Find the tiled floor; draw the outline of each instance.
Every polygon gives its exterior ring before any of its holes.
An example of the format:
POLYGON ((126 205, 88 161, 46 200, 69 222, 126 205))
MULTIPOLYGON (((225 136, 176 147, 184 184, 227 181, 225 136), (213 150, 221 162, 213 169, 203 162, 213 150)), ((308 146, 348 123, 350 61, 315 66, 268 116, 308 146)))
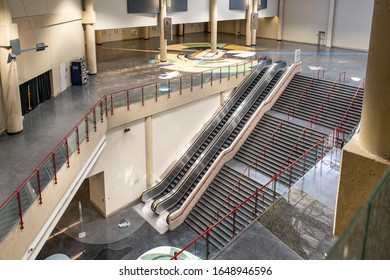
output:
MULTIPOLYGON (((158 38, 147 40, 140 40, 106 43, 98 47, 98 75, 90 77, 89 84, 82 86, 73 86, 57 97, 47 101, 24 117, 24 132, 16 136, 0 135, 0 168, 1 172, 0 181, 0 196, 1 202, 15 189, 50 151, 99 99, 102 95, 118 90, 157 81, 160 73, 165 71, 157 65, 149 64, 149 60, 154 58, 158 51, 158 38)), ((108 239, 111 233, 117 222, 113 216, 111 221, 103 221, 107 226, 104 230, 102 225, 96 222, 97 227, 95 231, 91 228, 89 231, 99 235, 99 242, 94 241, 94 245, 82 242, 70 234, 58 234, 64 238, 54 244, 45 246, 40 257, 53 253, 60 248, 69 248, 76 252, 66 252, 70 255, 81 253, 78 248, 90 247, 91 253, 84 253, 80 258, 97 258, 99 254, 108 258, 136 258, 145 249, 155 244, 167 243, 181 246, 192 236, 184 226, 174 232, 158 237, 148 224, 141 221, 135 222, 138 217, 131 222, 133 226, 142 223, 137 230, 126 234, 124 238, 108 239), (184 232, 187 240, 182 240, 184 232), (125 238, 134 238, 131 242, 125 238)), ((361 78, 365 76, 367 53, 337 49, 317 49, 317 46, 270 40, 258 39, 256 50, 258 56, 268 56, 275 60, 286 60, 288 64, 293 62, 295 49, 302 49, 303 73, 312 76, 316 72, 311 70, 308 66, 318 66, 326 68, 324 79, 335 80, 339 72, 347 71, 347 83, 358 85, 351 77, 361 78)), ((197 33, 175 38, 172 44, 186 42, 209 42, 210 33, 197 33)), ((222 34, 218 34, 218 41, 244 45, 245 37, 222 34)), ((306 253, 301 252, 300 256, 304 258, 314 256, 306 253)), ((87 233, 87 240, 91 237, 91 233, 87 233)), ((290 207, 281 203, 280 207, 290 207)), ((295 255, 290 252, 285 257, 295 255)), ((133 212, 129 217, 136 217, 133 212)), ((70 213, 76 214, 74 208, 70 213)), ((313 210, 319 210, 317 205, 313 210)), ((275 252, 275 258, 280 254, 275 252)), ((99 220, 97 215, 94 219, 99 220)), ((86 221, 85 227, 89 226, 86 221)), ((58 226, 57 231, 62 227, 58 226)))

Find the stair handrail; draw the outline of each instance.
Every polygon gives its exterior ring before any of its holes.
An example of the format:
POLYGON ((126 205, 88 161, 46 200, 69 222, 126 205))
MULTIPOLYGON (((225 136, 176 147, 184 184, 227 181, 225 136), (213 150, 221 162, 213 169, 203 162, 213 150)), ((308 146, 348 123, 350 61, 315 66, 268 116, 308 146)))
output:
MULTIPOLYGON (((172 260, 190 247, 197 242, 200 238, 210 234, 210 231, 224 220, 229 216, 234 213, 243 205, 258 194, 261 191, 272 183, 276 183, 277 178, 293 167, 296 163, 308 155, 312 151, 316 148, 316 154, 317 156, 317 150, 320 144, 323 143, 325 144, 328 139, 331 139, 332 146, 337 146, 338 140, 334 140, 339 138, 339 132, 343 133, 345 131, 342 127, 343 122, 348 118, 349 111, 353 108, 354 104, 356 98, 360 96, 360 91, 365 85, 365 79, 364 77, 361 83, 355 93, 352 99, 348 108, 345 113, 343 118, 329 134, 324 136, 319 140, 313 146, 307 150, 299 157, 291 163, 285 168, 280 171, 272 177, 270 181, 258 188, 257 188, 255 192, 244 200, 238 205, 236 206, 228 213, 212 225, 209 225, 206 230, 191 242, 184 247, 183 247, 181 251, 175 253, 171 260, 172 260)), ((316 162, 317 162, 321 159, 316 156, 316 162)), ((264 190, 263 192, 263 200, 264 198, 264 190)), ((345 135, 342 136, 345 137, 345 135)))
MULTIPOLYGON (((289 119, 289 112, 293 110, 294 110, 296 104, 300 103, 302 99, 303 96, 307 95, 308 89, 310 87, 314 85, 315 76, 313 75, 311 79, 302 91, 300 96, 298 99, 290 109, 285 114, 285 119, 281 120, 277 126, 274 130, 271 136, 266 143, 263 148, 259 153, 256 159, 256 163, 258 158, 260 158, 260 157, 262 153, 266 154, 266 149, 271 140, 273 142, 277 132, 281 130, 283 125, 285 121, 289 119)), ((219 208, 215 214, 212 220, 218 219, 219 213, 223 208, 224 204, 229 202, 230 201, 230 197, 232 193, 237 186, 237 185, 236 185, 231 188, 231 189, 225 199, 221 204, 219 208)), ((241 174, 238 182, 238 188, 240 188, 240 180, 244 175, 248 167, 241 174)))
POLYGON ((309 121, 306 124, 300 135, 296 141, 293 147, 287 157, 286 162, 288 163, 292 154, 295 151, 293 150, 297 151, 298 145, 302 139, 302 136, 304 139, 306 131, 308 130, 309 125, 311 129, 313 124, 313 123, 317 121, 319 116, 320 112, 323 112, 325 104, 325 103, 330 102, 330 97, 334 94, 336 87, 336 85, 340 83, 341 81, 341 76, 344 76, 344 81, 345 83, 346 75, 346 71, 344 71, 339 73, 336 79, 329 90, 316 111, 314 115, 310 117, 309 121))
MULTIPOLYGON (((283 77, 286 76, 286 78, 278 82, 274 87, 278 87, 277 91, 280 92, 280 88, 284 87, 286 83, 286 79, 290 79, 291 76, 296 74, 294 71, 302 65, 302 62, 297 63, 293 63, 288 69, 294 69, 290 72, 287 69, 287 73, 285 73, 283 77)), ((252 116, 252 118, 257 116, 264 111, 264 108, 270 103, 274 101, 273 99, 275 98, 275 93, 271 98, 266 100, 262 103, 260 111, 258 109, 256 116, 252 116)), ((220 162, 223 156, 227 153, 234 149, 238 143, 233 141, 232 145, 222 152, 218 157, 216 162, 220 162)), ((172 221, 178 219, 186 210, 187 209, 194 198, 191 198, 189 202, 184 208, 180 210, 180 213, 175 213, 174 217, 171 218, 172 221)), ((194 196, 204 187, 204 181, 195 191, 194 196)), ((246 125, 241 133, 245 134, 245 133, 249 128, 251 126, 246 125)), ((168 216, 168 217, 172 216, 172 213, 168 216)), ((241 136, 239 140, 243 137, 241 136)))
MULTIPOLYGON (((16 195, 19 212, 19 220, 20 228, 24 229, 23 214, 24 210, 22 208, 20 193, 21 190, 35 175, 38 179, 38 195, 34 199, 27 207, 27 208, 37 199, 39 199, 39 204, 43 203, 41 190, 47 186, 41 186, 39 179, 39 170, 52 156, 54 172, 53 173, 53 178, 55 185, 57 181, 57 171, 55 153, 63 143, 66 147, 66 163, 69 168, 69 159, 71 155, 69 152, 68 143, 68 139, 75 131, 77 135, 77 153, 80 153, 80 145, 84 140, 89 141, 89 133, 93 129, 88 127, 88 118, 93 113, 93 122, 94 120, 93 130, 96 131, 96 125, 98 121, 104 122, 104 115, 107 119, 110 111, 110 116, 114 115, 114 95, 121 94, 127 92, 127 109, 130 110, 130 106, 129 91, 139 89, 142 91, 141 100, 138 102, 145 106, 144 101, 144 88, 151 86, 156 87, 156 95, 155 93, 156 103, 158 100, 158 86, 159 82, 155 82, 146 85, 138 86, 104 94, 95 104, 65 136, 29 174, 0 204, 0 212, 16 195), (79 127, 83 125, 85 121, 85 138, 80 140, 79 133, 79 127), (96 116, 96 111, 99 106, 100 108, 100 116, 96 116)), ((191 77, 191 93, 193 89, 193 76, 201 74, 203 78, 203 73, 211 71, 209 70, 205 70, 200 72, 187 74, 176 77, 168 81, 170 84, 170 81, 175 79, 180 81, 180 96, 182 92, 182 78, 187 77, 191 77)), ((243 76, 247 75, 246 67, 249 62, 253 72, 253 60, 248 61, 240 62, 229 66, 228 80, 230 80, 230 68, 235 66, 235 76, 238 77, 238 65, 244 65, 243 76)), ((220 71, 220 82, 222 82, 222 68, 226 68, 227 66, 222 66, 213 70, 220 71)), ((170 98, 171 91, 169 87, 168 98, 170 98)), ((203 88, 204 83, 202 78, 201 84, 201 88, 203 88)), ((212 78, 210 82, 212 84, 212 78)))
MULTIPOLYGON (((240 207, 246 203, 261 191, 273 182, 274 182, 283 174, 290 169, 300 160, 307 156, 313 150, 318 148, 320 144, 325 144, 328 139, 334 139, 334 135, 338 132, 340 128, 336 127, 327 135, 325 135, 319 140, 313 146, 307 150, 298 158, 291 163, 285 168, 273 176, 267 183, 260 187, 256 189, 256 191, 236 206, 234 206, 232 210, 226 214, 216 222, 213 224, 208 226, 206 230, 201 234, 189 243, 178 252, 175 252, 174 256, 170 259, 173 260, 182 253, 198 241, 202 237, 206 235, 210 234, 210 231, 222 222, 228 217, 235 213, 240 207)), ((332 144, 336 142, 332 140, 332 144)))

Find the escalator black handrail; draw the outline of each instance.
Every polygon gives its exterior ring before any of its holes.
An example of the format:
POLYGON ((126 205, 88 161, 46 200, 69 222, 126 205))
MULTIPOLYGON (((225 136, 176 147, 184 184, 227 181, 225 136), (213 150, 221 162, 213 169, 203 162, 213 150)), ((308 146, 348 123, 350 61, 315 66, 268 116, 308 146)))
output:
POLYGON ((152 198, 156 197, 163 193, 167 187, 171 184, 172 180, 177 176, 188 161, 199 148, 208 137, 214 130, 225 116, 235 104, 241 96, 255 79, 261 72, 265 68, 269 66, 273 62, 270 60, 263 60, 259 62, 256 68, 240 85, 236 90, 236 92, 226 103, 218 112, 213 119, 206 127, 187 150, 186 153, 181 156, 170 170, 164 177, 162 180, 152 187, 142 193, 140 200, 143 202, 145 202, 152 198))
POLYGON ((235 130, 260 96, 276 74, 281 70, 286 67, 286 63, 279 63, 270 68, 265 76, 262 85, 258 87, 260 88, 260 94, 256 93, 256 92, 247 97, 246 102, 239 111, 238 110, 236 116, 230 120, 229 124, 226 124, 224 127, 214 139, 207 149, 203 152, 198 161, 187 173, 172 191, 167 195, 152 204, 156 213, 160 213, 165 210, 169 210, 177 204, 190 188, 200 174, 210 161, 220 149, 225 142, 235 130))

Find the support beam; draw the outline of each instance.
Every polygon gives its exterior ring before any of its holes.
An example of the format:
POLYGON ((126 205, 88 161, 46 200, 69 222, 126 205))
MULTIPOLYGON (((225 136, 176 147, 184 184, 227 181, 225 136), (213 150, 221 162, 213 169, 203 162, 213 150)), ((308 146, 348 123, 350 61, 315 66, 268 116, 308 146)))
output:
POLYGON ((17 25, 12 23, 12 14, 7 0, 0 0, 0 26, 2 27, 0 30, 0 73, 1 89, 3 100, 3 105, 5 113, 7 134, 17 134, 23 131, 23 118, 21 108, 19 85, 18 76, 17 63, 17 59, 12 59, 10 63, 6 62, 11 51, 10 40, 18 38, 18 32, 17 25))
POLYGON ((152 186, 154 180, 153 177, 153 133, 152 118, 153 117, 149 116, 145 118, 145 143, 146 163, 146 187, 149 188, 152 186))
POLYGON ((279 0, 279 8, 278 25, 278 29, 277 40, 280 41, 282 40, 283 36, 283 32, 284 16, 285 0, 279 0))
POLYGON ((94 9, 93 0, 83 0, 83 4, 84 10, 83 15, 82 22, 85 27, 86 52, 86 59, 87 63, 88 73, 93 75, 98 73, 97 72, 96 46, 95 28, 96 16, 94 9))
POLYGON ((328 24, 326 38, 326 47, 332 47, 333 28, 334 24, 335 10, 335 4, 336 0, 330 0, 329 15, 328 20, 328 24))
POLYGON ((217 0, 210 0, 210 17, 211 37, 211 44, 210 42, 211 48, 211 52, 213 53, 217 53, 217 26, 218 22, 217 17, 217 0))
POLYGON ((252 4, 252 0, 248 0, 248 6, 246 12, 246 46, 251 46, 252 41, 251 38, 252 33, 251 26, 251 22, 252 4))
POLYGON ((179 24, 179 28, 178 33, 179 36, 184 36, 184 24, 179 24))
POLYGON ((167 41, 164 37, 164 19, 167 15, 167 9, 166 0, 160 0, 160 16, 159 20, 160 30, 160 62, 166 62, 167 60, 167 41))
POLYGON ((390 165, 390 105, 389 84, 388 84, 390 69, 390 30, 390 10, 387 0, 375 0, 368 58, 367 65, 366 81, 361 120, 360 133, 347 144, 343 151, 337 200, 334 231, 337 236, 343 231, 351 218, 360 206, 363 205, 367 198, 379 181, 385 171, 390 165))
POLYGON ((149 27, 147 26, 145 27, 144 28, 144 40, 148 40, 150 37, 149 31, 149 27))
MULTIPOLYGON (((251 45, 254 46, 256 45, 257 34, 257 30, 256 29, 252 29, 251 38, 251 45)), ((258 11, 258 0, 253 0, 252 11, 253 13, 257 13, 258 11)))

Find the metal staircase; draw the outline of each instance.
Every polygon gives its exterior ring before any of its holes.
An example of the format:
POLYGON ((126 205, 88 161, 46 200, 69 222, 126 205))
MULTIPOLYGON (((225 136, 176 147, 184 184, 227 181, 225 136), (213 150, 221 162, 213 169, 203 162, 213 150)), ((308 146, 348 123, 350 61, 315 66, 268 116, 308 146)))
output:
MULTIPOLYGON (((194 207, 184 222, 200 234, 231 211, 265 184, 274 176, 331 132, 341 121, 349 108, 348 118, 342 123, 347 136, 359 122, 363 98, 362 94, 353 101, 354 107, 349 107, 357 90, 356 87, 349 86, 322 80, 316 80, 300 75, 296 75, 289 84, 270 111, 265 114, 232 160, 224 165, 201 198, 194 207), (238 167, 251 165, 251 172, 261 174, 256 181, 254 176, 244 172, 238 167)), ((214 252, 218 251, 236 236, 238 230, 244 228, 266 209, 281 195, 280 191, 299 179, 316 163, 321 155, 315 148, 306 154, 305 160, 296 163, 296 168, 282 174, 275 183, 273 189, 264 188, 264 196, 260 191, 261 200, 257 195, 234 212, 235 216, 229 216, 210 230, 207 236, 209 242, 214 248, 214 252)))

